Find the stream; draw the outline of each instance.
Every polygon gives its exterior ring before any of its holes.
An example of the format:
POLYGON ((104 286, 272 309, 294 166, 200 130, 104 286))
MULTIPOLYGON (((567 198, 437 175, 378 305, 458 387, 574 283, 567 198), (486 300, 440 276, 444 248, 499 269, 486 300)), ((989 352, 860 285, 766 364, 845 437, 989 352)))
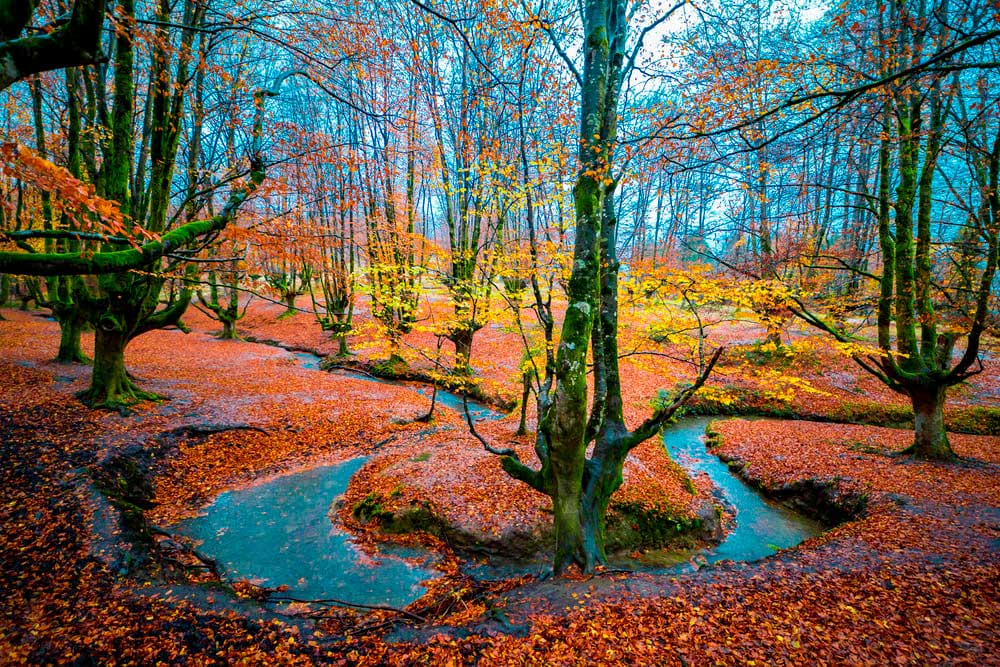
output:
MULTIPOLYGON (((224 565, 227 580, 246 579, 269 587, 288 586, 287 595, 304 599, 335 598, 357 604, 405 606, 425 593, 421 582, 438 576, 432 566, 434 557, 420 550, 383 546, 377 560, 368 556, 353 542, 351 536, 329 515, 332 502, 346 490, 349 480, 367 459, 363 457, 286 476, 249 488, 222 493, 198 517, 177 523, 173 530, 201 542, 200 550, 224 565)), ((703 432, 712 418, 684 418, 664 432, 663 441, 668 453, 690 474, 706 473, 720 491, 731 511, 736 512, 735 528, 715 547, 691 553, 654 552, 640 559, 615 559, 615 563, 647 570, 682 570, 690 559, 699 556, 709 563, 725 560, 755 561, 823 532, 823 526, 764 498, 729 471, 728 467, 706 449, 703 432)), ((404 386, 429 398, 433 388, 381 379, 351 371, 339 370, 332 372, 359 380, 404 386)), ((438 406, 462 412, 463 398, 439 388, 437 396, 438 406)), ((512 573, 509 567, 473 566, 474 575, 492 579, 512 573)), ((470 400, 469 410, 474 419, 498 419, 504 415, 470 400)), ((303 367, 318 370, 320 358, 309 353, 293 352, 303 367)))
POLYGON ((719 545, 700 552, 709 564, 726 559, 737 561, 755 561, 770 555, 780 549, 792 547, 809 538, 820 534, 824 529, 822 525, 764 497, 729 470, 728 466, 707 450, 704 440, 707 427, 716 417, 690 417, 682 419, 662 433, 663 442, 671 457, 691 475, 706 473, 720 491, 730 511, 735 511, 735 526, 719 545))

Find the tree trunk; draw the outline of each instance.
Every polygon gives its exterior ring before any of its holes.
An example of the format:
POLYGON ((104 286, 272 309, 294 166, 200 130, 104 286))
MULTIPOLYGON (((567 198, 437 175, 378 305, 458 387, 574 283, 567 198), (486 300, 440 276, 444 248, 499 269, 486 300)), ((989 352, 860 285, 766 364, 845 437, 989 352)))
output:
POLYGON ((115 330, 111 331, 98 327, 95 333, 95 346, 93 370, 90 388, 81 395, 82 399, 93 407, 105 407, 126 402, 131 396, 132 384, 125 369, 124 358, 124 351, 127 344, 127 338, 122 332, 115 330))
POLYGON ((568 565, 576 563, 582 566, 586 562, 583 537, 581 502, 582 458, 573 457, 562 462, 558 456, 552 456, 552 464, 555 481, 555 491, 552 496, 554 513, 555 549, 553 573, 557 575, 562 573, 568 565), (580 468, 580 474, 576 473, 575 468, 580 468))
POLYGON ((522 372, 522 393, 520 415, 519 424, 515 435, 522 436, 527 434, 527 402, 531 394, 532 386, 534 375, 532 371, 527 369, 522 372))
POLYGON ((83 351, 81 343, 81 334, 86 321, 78 311, 58 319, 60 326, 60 342, 56 361, 62 363, 77 363, 88 364, 91 360, 83 351))
POLYGON ((225 316, 220 318, 223 325, 223 330, 221 335, 221 339, 226 340, 237 340, 238 338, 236 328, 236 321, 225 316))
POLYGON ((603 442, 601 437, 595 446, 595 455, 587 464, 582 512, 583 518, 584 572, 591 572, 595 566, 607 564, 606 547, 606 520, 611 497, 623 482, 622 471, 627 450, 603 442), (600 455, 597 450, 603 450, 600 455))
POLYGON ((95 350, 91 386, 79 395, 82 401, 90 407, 122 410, 126 407, 141 400, 156 400, 162 398, 155 394, 139 390, 127 373, 124 361, 124 352, 130 338, 118 329, 109 330, 99 327, 95 330, 95 350))
POLYGON ((347 339, 347 334, 346 333, 339 335, 338 342, 338 347, 337 358, 343 358, 348 357, 350 353, 349 351, 347 339))
POLYGON ((918 459, 948 461, 956 458, 948 440, 945 426, 943 409, 945 404, 946 388, 939 386, 919 387, 909 391, 914 413, 914 444, 906 451, 918 459))
POLYGON ((586 573, 591 573, 597 565, 607 565, 607 558, 605 549, 606 539, 606 519, 609 497, 602 500, 596 499, 587 501, 581 509, 583 562, 581 569, 586 573))
POLYGON ((462 375, 467 375, 471 373, 471 353, 473 342, 474 330, 470 327, 466 325, 462 325, 452 330, 448 338, 455 346, 455 373, 462 375))
POLYGON ((780 350, 783 346, 782 337, 782 333, 780 329, 773 328, 769 327, 768 330, 765 341, 766 343, 774 346, 775 348, 780 350))
POLYGON ((294 316, 297 311, 295 304, 296 297, 297 295, 295 291, 286 291, 283 296, 283 300, 287 309, 279 316, 279 319, 288 318, 294 316))
POLYGON ((31 291, 29 286, 25 286, 22 288, 28 291, 19 294, 20 306, 20 311, 26 311, 30 310, 29 304, 34 297, 33 293, 31 291))

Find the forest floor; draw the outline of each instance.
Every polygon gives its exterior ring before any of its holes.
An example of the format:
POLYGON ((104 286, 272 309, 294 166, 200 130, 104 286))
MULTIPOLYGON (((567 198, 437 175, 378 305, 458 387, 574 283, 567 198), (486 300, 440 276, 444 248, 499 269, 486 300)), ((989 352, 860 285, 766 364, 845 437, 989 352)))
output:
MULTIPOLYGON (((909 431, 829 421, 904 422, 906 405, 884 387, 853 369, 806 332, 792 333, 796 357, 766 361, 752 351, 732 352, 712 383, 719 392, 738 387, 737 408, 823 420, 722 420, 713 425, 718 454, 764 491, 844 522, 815 538, 756 563, 725 562, 668 576, 612 571, 544 580, 526 577, 490 586, 462 577, 452 556, 440 566, 450 572, 410 609, 424 624, 386 610, 363 616, 334 611, 317 621, 280 616, 252 599, 260 591, 181 582, 169 563, 136 564, 143 558, 127 509, 137 510, 158 527, 192 514, 221 492, 299 469, 378 452, 404 462, 431 448, 448 453, 448 476, 421 476, 416 466, 396 472, 419 481, 448 508, 483 518, 479 529, 501 532, 513 524, 539 521, 539 498, 509 483, 480 445, 463 433, 458 415, 440 410, 435 441, 419 436, 428 401, 403 388, 303 368, 293 356, 272 346, 213 339, 214 324, 195 312, 185 319, 194 332, 161 331, 142 336, 129 347, 126 361, 143 388, 169 396, 168 402, 140 404, 129 416, 85 410, 72 396, 87 385, 88 368, 51 363, 58 343, 58 327, 38 315, 4 309, 0 329, 0 664, 313 664, 830 664, 995 665, 1000 643, 1000 436, 951 434, 960 461, 952 464, 917 463, 896 454, 908 444, 909 431), (92 487, 128 478, 134 460, 142 460, 154 476, 126 489, 104 488, 119 510, 92 487)), ((520 349, 510 330, 486 329, 478 334, 472 364, 500 403, 517 396, 520 349)), ((330 354, 336 347, 306 313, 277 321, 278 307, 253 305, 240 331, 292 348, 330 354)), ((985 373, 948 395, 951 420, 962 431, 989 430, 990 409, 1000 405, 1000 379, 993 361, 985 373)), ((685 364, 648 359, 624 365, 628 417, 634 424, 657 389, 691 376, 685 364)), ((635 496, 663 495, 677 511, 694 511, 696 499, 710 492, 698 478, 692 494, 671 471, 640 455, 631 487, 635 496)), ((523 447, 515 415, 481 426, 486 438, 523 447)), ((420 328, 406 339, 416 368, 437 354, 433 332, 420 328)), ((385 351, 364 339, 364 313, 359 314, 359 360, 375 360, 385 351)), ((724 333, 729 344, 752 341, 760 332, 736 326, 724 333)))

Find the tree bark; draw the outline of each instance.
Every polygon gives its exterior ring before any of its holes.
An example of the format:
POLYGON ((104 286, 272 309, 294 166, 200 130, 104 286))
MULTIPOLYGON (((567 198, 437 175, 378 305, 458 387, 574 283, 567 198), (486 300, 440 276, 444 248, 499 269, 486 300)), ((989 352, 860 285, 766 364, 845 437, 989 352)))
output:
POLYGON ((455 373, 462 375, 467 375, 471 373, 471 356, 474 334, 474 329, 467 323, 462 323, 452 330, 448 337, 455 347, 455 373))
POLYGON ((612 495, 621 485, 623 481, 622 471, 627 450, 616 435, 608 434, 614 441, 607 443, 598 442, 595 448, 595 456, 588 461, 584 487, 583 504, 583 526, 584 570, 590 573, 596 565, 607 564, 606 547, 606 524, 608 509, 612 495), (598 458, 598 449, 602 458, 598 458))
POLYGON ((297 311, 295 304, 297 293, 294 291, 286 291, 283 295, 283 302, 285 303, 286 309, 279 317, 279 319, 293 317, 297 311))
POLYGON ((956 458, 948 440, 945 426, 943 409, 945 404, 946 387, 932 385, 909 390, 914 414, 914 444, 906 451, 918 459, 948 461, 956 458))
POLYGON ((583 567, 586 562, 584 545, 583 516, 581 504, 581 483, 583 467, 583 456, 559 456, 555 450, 551 459, 554 482, 553 504, 555 537, 555 552, 553 566, 553 573, 559 575, 570 565, 575 563, 583 567))
POLYGON ((80 363, 85 364, 90 363, 90 359, 83 351, 81 341, 81 334, 86 321, 81 310, 74 307, 71 312, 61 316, 57 313, 56 315, 60 325, 60 342, 56 361, 62 363, 80 363))
POLYGON ((119 409, 144 398, 155 398, 150 394, 139 391, 127 374, 124 361, 124 352, 129 340, 128 336, 120 330, 97 327, 95 334, 95 348, 93 369, 90 388, 80 394, 80 397, 89 407, 119 409))

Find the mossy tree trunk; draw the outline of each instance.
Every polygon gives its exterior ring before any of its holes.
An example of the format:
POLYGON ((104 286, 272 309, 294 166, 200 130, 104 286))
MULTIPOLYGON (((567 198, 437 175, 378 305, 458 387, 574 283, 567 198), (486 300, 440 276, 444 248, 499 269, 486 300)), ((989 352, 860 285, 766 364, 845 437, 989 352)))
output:
MULTIPOLYGON (((166 274, 184 265, 173 258, 177 252, 225 228, 236 217, 240 207, 266 176, 260 152, 265 98, 277 95, 282 82, 294 73, 285 73, 276 78, 273 87, 254 92, 255 113, 251 135, 249 180, 244 187, 232 189, 221 213, 171 229, 167 217, 189 76, 193 44, 208 5, 200 0, 184 0, 182 17, 171 17, 173 2, 158 0, 155 36, 151 41, 150 94, 143 123, 135 123, 135 53, 134 46, 135 0, 119 0, 115 8, 119 29, 115 32, 114 63, 106 71, 112 72, 112 105, 105 104, 103 79, 85 77, 88 129, 83 139, 69 142, 87 147, 83 159, 98 196, 117 202, 128 234, 149 231, 159 237, 133 248, 120 238, 88 233, 85 241, 71 230, 52 229, 35 235, 62 240, 75 239, 81 244, 39 253, 0 252, 0 271, 31 276, 99 276, 94 280, 74 282, 73 297, 96 330, 95 360, 90 387, 82 396, 94 406, 118 407, 151 395, 138 391, 126 372, 124 354, 129 341, 149 331, 178 323, 191 298, 192 265, 188 265, 180 296, 160 308, 159 298, 166 274), (137 125, 143 128, 143 151, 148 147, 150 170, 147 178, 141 157, 139 169, 132 164, 136 153, 133 133, 137 125), (147 188, 134 194, 132 188, 147 188)), ((63 347, 67 354, 76 354, 76 348, 69 342, 63 347)), ((69 133, 75 131, 72 104, 69 133)), ((67 318, 74 328, 79 323, 67 318)), ((189 153, 194 164, 198 156, 189 153)))
MULTIPOLYGON (((719 347, 693 384, 675 393, 669 401, 661 399, 651 416, 631 432, 624 426, 618 358, 617 235, 614 201, 615 178, 612 171, 621 85, 631 63, 624 60, 627 29, 626 2, 622 0, 598 0, 584 3, 584 65, 581 76, 581 114, 579 167, 574 192, 576 231, 572 270, 567 288, 568 305, 555 355, 547 344, 545 378, 535 387, 539 419, 534 450, 542 466, 536 470, 522 463, 512 450, 486 449, 502 456, 504 471, 552 499, 556 542, 552 569, 556 575, 572 564, 589 571, 606 561, 606 514, 612 495, 622 484, 622 468, 630 450, 656 433, 707 379, 723 350, 719 347), (587 352, 593 346, 594 397, 588 401, 587 352), (589 444, 593 444, 593 453, 586 457, 589 444)), ((548 343, 553 339, 550 302, 543 297, 534 274, 531 279, 536 309, 548 343)), ((532 203, 528 197, 527 218, 533 265, 537 268, 532 203)), ((523 174, 528 173, 523 126, 521 154, 523 174)))
POLYGON ((455 350, 455 373, 461 375, 468 375, 472 372, 470 363, 472 352, 473 342, 475 330, 470 322, 466 321, 460 325, 451 329, 447 339, 453 343, 455 350))
POLYGON ((87 325, 86 313, 75 304, 71 304, 64 312, 62 308, 57 307, 52 310, 60 326, 60 341, 56 361, 62 363, 76 363, 87 364, 91 362, 90 358, 83 350, 81 340, 82 333, 87 325))
MULTIPOLYGON (((893 91, 892 107, 886 106, 884 126, 898 137, 896 201, 887 202, 891 173, 884 155, 880 171, 880 245, 884 256, 879 307, 879 345, 885 355, 867 364, 887 385, 910 398, 915 416, 914 444, 908 451, 918 459, 949 460, 956 458, 946 435, 943 413, 947 389, 979 371, 973 367, 979 356, 979 341, 985 326, 991 287, 997 268, 998 237, 1000 218, 988 205, 980 207, 978 219, 971 221, 981 229, 983 274, 974 292, 975 312, 970 313, 966 349, 956 364, 952 358, 957 335, 951 331, 941 331, 932 295, 936 293, 932 225, 933 189, 948 108, 954 102, 942 87, 943 75, 934 75, 924 87, 907 84, 893 91), (889 327, 895 323, 895 351, 889 327), (895 207, 895 217, 890 221, 889 208, 895 207)), ((912 54, 921 52, 927 40, 946 43, 949 29, 944 26, 936 36, 913 27, 926 19, 923 4, 914 15, 905 5, 898 6, 895 17, 900 36, 899 42, 912 54)), ((991 150, 983 150, 970 162, 975 165, 984 203, 996 198, 996 177, 1000 152, 1000 135, 991 150)), ((892 67, 907 66, 905 60, 892 67)))
POLYGON ((79 396, 89 406, 112 408, 129 404, 138 399, 135 386, 128 376, 125 366, 124 355, 128 340, 127 334, 116 328, 97 327, 95 334, 94 363, 90 387, 79 396))
POLYGON ((949 442, 945 428, 944 411, 946 387, 931 385, 925 388, 914 388, 909 390, 914 414, 914 429, 915 433, 913 445, 907 450, 915 457, 928 460, 951 460, 955 456, 949 442))
POLYGON ((298 292, 294 290, 289 290, 284 292, 282 299, 285 305, 285 310, 279 317, 279 319, 293 317, 297 312, 296 303, 296 299, 298 295, 298 292))

